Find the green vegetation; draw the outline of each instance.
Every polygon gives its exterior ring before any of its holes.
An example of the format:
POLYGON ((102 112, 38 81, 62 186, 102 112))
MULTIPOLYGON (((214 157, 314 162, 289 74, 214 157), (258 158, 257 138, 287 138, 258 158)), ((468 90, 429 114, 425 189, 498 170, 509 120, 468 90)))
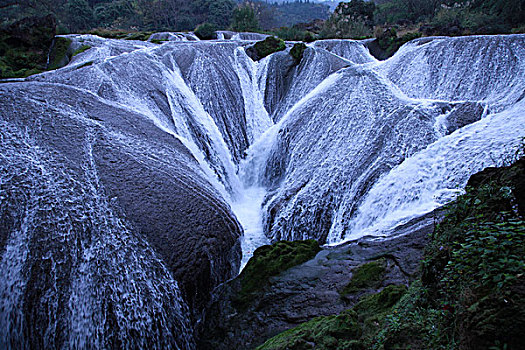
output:
POLYGON ((338 315, 318 317, 280 334, 270 339, 257 349, 262 350, 278 350, 291 349, 295 350, 318 349, 324 349, 328 350, 335 349, 361 350, 366 349, 365 345, 370 337, 378 329, 386 315, 406 291, 406 287, 401 285, 389 285, 379 293, 364 298, 351 309, 338 315))
POLYGON ((307 48, 305 44, 303 43, 296 43, 298 44, 294 44, 294 45, 290 51, 290 55, 293 57, 296 64, 299 64, 303 57, 304 52, 306 49, 307 48))
POLYGON ((307 240, 303 241, 281 241, 273 244, 260 247, 256 249, 253 256, 243 270, 239 277, 241 285, 241 289, 236 300, 238 306, 242 307, 248 304, 254 298, 254 294, 262 289, 268 282, 270 277, 279 275, 282 272, 292 267, 303 263, 313 258, 321 249, 316 240, 307 240))
POLYGON ((297 41, 312 42, 316 40, 315 34, 309 31, 300 29, 296 26, 291 27, 280 27, 282 28, 271 30, 272 34, 284 40, 289 41, 297 41))
POLYGON ((372 2, 366 2, 362 0, 354 0, 350 2, 341 2, 327 21, 320 34, 321 38, 360 38, 371 37, 373 33, 375 4, 372 2))
POLYGON ((352 294, 357 293, 364 290, 372 288, 378 288, 381 284, 384 278, 385 272, 386 262, 384 258, 375 261, 366 263, 358 267, 352 271, 353 274, 350 282, 344 288, 340 293, 343 296, 348 294, 352 294))
POLYGON ((255 60, 259 60, 271 54, 276 52, 285 50, 286 48, 285 42, 281 39, 273 36, 270 36, 265 39, 256 43, 250 47, 246 50, 247 54, 255 60))
POLYGON ((259 22, 257 16, 254 5, 251 3, 246 3, 236 8, 233 12, 233 18, 231 27, 234 31, 243 32, 256 32, 260 30, 259 22))
POLYGON ((215 25, 211 23, 204 23, 200 25, 194 30, 195 35, 200 38, 198 39, 205 40, 209 40, 216 39, 216 34, 215 32, 217 29, 215 25))
POLYGON ((53 70, 62 67, 69 62, 69 58, 70 58, 68 54, 69 48, 71 44, 71 40, 67 38, 61 37, 56 37, 53 46, 50 56, 49 66, 48 69, 53 70))
POLYGON ((457 348, 480 349, 518 349, 522 344, 522 330, 525 326, 525 293, 524 288, 525 224, 522 207, 515 208, 524 190, 525 157, 512 166, 483 172, 471 178, 472 187, 468 187, 466 193, 448 206, 448 215, 437 228, 434 236, 425 253, 422 278, 411 286, 409 293, 396 307, 388 319, 385 327, 376 338, 376 348, 413 348, 419 343, 427 344, 431 348, 453 349, 457 348))
POLYGON ((52 14, 57 20, 58 24, 63 31, 72 32, 88 31, 93 28, 118 29, 132 31, 191 30, 200 24, 206 22, 214 24, 219 28, 225 29, 229 27, 233 11, 237 5, 234 0, 23 0, 10 3, 2 8, 1 21, 3 22, 15 20, 30 16, 52 14))
POLYGON ((72 55, 73 57, 86 51, 90 49, 92 47, 88 45, 82 45, 80 48, 75 51, 72 55))
MULTIPOLYGON (((471 177, 465 194, 447 206, 447 215, 437 227, 426 249, 422 263, 422 276, 414 281, 405 294, 405 286, 389 286, 379 293, 364 297, 353 308, 338 315, 318 317, 274 337, 269 340, 258 349, 423 349, 521 349, 523 345, 523 330, 525 326, 525 221, 523 217, 525 210, 525 160, 522 147, 514 156, 519 159, 510 166, 498 168, 489 168, 471 177)), ((379 285, 384 273, 385 261, 378 260, 359 266, 353 273, 352 279, 341 294, 362 292, 379 285)))
POLYGON ((55 27, 56 23, 53 17, 48 16, 44 17, 34 17, 28 18, 12 23, 0 25, 0 78, 23 77, 33 74, 43 72, 46 68, 47 54, 55 35, 55 27))

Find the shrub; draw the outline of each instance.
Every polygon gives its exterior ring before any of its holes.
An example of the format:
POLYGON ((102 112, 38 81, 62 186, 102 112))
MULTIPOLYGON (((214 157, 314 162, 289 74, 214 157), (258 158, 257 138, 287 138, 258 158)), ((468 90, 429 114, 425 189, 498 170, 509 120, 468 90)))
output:
POLYGON ((259 60, 271 54, 276 52, 285 50, 286 46, 283 40, 272 36, 270 36, 265 39, 254 44, 254 46, 250 47, 246 50, 247 54, 254 60, 259 60))
POLYGON ((200 39, 203 40, 209 40, 216 39, 216 27, 214 24, 210 23, 204 23, 200 25, 194 30, 195 35, 200 39))
POLYGON ((294 45, 290 51, 290 55, 293 57, 296 64, 299 64, 303 57, 304 52, 306 49, 306 45, 302 43, 298 43, 294 45))

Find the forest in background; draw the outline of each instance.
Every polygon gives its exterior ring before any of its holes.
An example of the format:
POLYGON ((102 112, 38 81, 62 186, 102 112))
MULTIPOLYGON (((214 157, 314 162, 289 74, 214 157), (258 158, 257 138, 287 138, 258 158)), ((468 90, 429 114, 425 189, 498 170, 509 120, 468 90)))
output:
POLYGON ((16 1, 0 0, 1 20, 3 24, 31 16, 39 16, 51 14, 57 19, 59 33, 72 33, 86 31, 96 28, 149 31, 159 31, 163 30, 178 31, 190 31, 195 29, 199 24, 210 23, 218 29, 229 29, 235 17, 235 12, 238 7, 247 7, 253 10, 257 20, 257 30, 266 30, 286 26, 291 26, 300 22, 308 22, 318 19, 327 19, 330 15, 330 6, 305 0, 293 1, 280 3, 259 1, 246 2, 231 0, 39 0, 20 0, 16 1))
POLYGON ((385 59, 394 54, 401 45, 420 36, 525 33, 525 0, 377 0, 371 1, 355 0, 339 3, 332 13, 333 3, 319 3, 307 0, 273 2, 269 1, 203 0, 0 0, 0 78, 23 77, 46 70, 58 68, 47 59, 55 34, 88 33, 106 37, 140 40, 147 40, 151 33, 162 31, 193 31, 200 39, 216 39, 216 30, 231 30, 239 32, 259 32, 276 36, 284 40, 309 42, 319 39, 353 39, 376 38, 368 45, 372 54, 379 59, 385 59))
POLYGON ((0 0, 1 23, 5 25, 26 17, 52 15, 56 18, 58 34, 85 32, 98 28, 113 30, 142 31, 193 31, 197 26, 205 23, 211 25, 214 30, 225 30, 269 32, 276 34, 287 40, 300 40, 308 30, 318 38, 360 38, 376 36, 378 28, 394 28, 413 32, 417 31, 424 35, 457 35, 523 32, 525 23, 525 0, 378 0, 370 1, 356 0, 340 3, 331 13, 329 5, 306 0, 288 1, 187 0, 0 0))

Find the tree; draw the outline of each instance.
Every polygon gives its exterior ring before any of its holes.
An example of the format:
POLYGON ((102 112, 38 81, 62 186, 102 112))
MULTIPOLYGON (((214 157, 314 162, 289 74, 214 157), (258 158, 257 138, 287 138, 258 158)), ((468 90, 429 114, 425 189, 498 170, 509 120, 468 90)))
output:
POLYGON ((207 21, 210 23, 215 24, 218 28, 225 29, 230 25, 231 20, 235 7, 235 2, 231 0, 214 0, 209 3, 208 12, 208 17, 207 21))
POLYGON ((91 28, 94 22, 94 17, 93 12, 86 0, 69 0, 66 4, 66 11, 67 25, 72 32, 79 31, 91 28))
POLYGON ((240 6, 235 9, 233 13, 232 29, 236 31, 242 32, 247 31, 259 31, 259 25, 255 10, 252 4, 247 3, 240 6))

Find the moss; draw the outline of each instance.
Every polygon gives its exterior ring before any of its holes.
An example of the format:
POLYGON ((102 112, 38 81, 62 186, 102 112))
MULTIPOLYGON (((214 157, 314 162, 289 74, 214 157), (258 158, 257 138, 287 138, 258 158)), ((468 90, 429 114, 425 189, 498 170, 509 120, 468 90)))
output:
POLYGON ((351 349, 362 349, 361 344, 355 340, 360 338, 362 331, 358 321, 358 315, 352 310, 348 310, 339 315, 319 317, 315 318, 292 329, 284 332, 269 340, 256 350, 266 350, 289 349, 299 350, 306 349, 336 349, 340 348, 351 349))
POLYGON ((83 64, 75 68, 78 69, 79 69, 93 65, 94 62, 93 61, 90 61, 86 62, 83 64))
POLYGON ((239 277, 241 288, 236 301, 239 307, 247 306, 253 298, 253 294, 262 288, 267 284, 270 277, 279 275, 282 272, 292 267, 303 263, 313 258, 320 250, 319 244, 314 240, 307 240, 303 241, 283 241, 277 242, 272 245, 263 246, 256 249, 253 256, 243 270, 239 277))
POLYGON ((127 40, 131 40, 148 41, 150 37, 153 33, 151 32, 132 32, 134 33, 129 33, 124 36, 123 39, 127 40))
POLYGON ((255 45, 247 49, 247 53, 252 52, 251 57, 259 60, 271 54, 276 52, 285 50, 286 48, 285 42, 281 39, 277 38, 273 36, 270 36, 265 39, 254 44, 255 45))
POLYGON ((378 288, 381 284, 384 278, 385 272, 386 262, 384 258, 364 264, 354 269, 352 277, 350 281, 343 289, 340 293, 342 296, 362 291, 365 289, 374 288, 378 288))
POLYGON ((72 42, 70 39, 62 37, 55 38, 53 47, 50 55, 50 59, 48 69, 52 70, 60 68, 64 66, 68 63, 69 59, 68 52, 70 46, 72 42))
POLYGON ((437 227, 431 242, 425 250, 421 278, 410 287, 409 292, 386 318, 385 328, 377 333, 374 346, 378 348, 418 348, 422 343, 429 348, 451 348, 484 349, 495 348, 517 349, 522 347, 522 331, 525 327, 525 260, 525 221, 517 207, 525 176, 525 159, 522 158, 509 167, 487 169, 471 177, 465 193, 447 206, 447 215, 437 227))
POLYGON ((293 57, 296 64, 299 64, 303 57, 304 52, 306 49, 306 45, 303 43, 296 43, 292 48, 290 52, 290 55, 293 57))
POLYGON ((392 285, 387 287, 379 293, 364 298, 353 308, 338 315, 318 317, 280 334, 270 339, 257 349, 262 350, 293 349, 301 350, 306 349, 367 349, 367 340, 380 325, 384 317, 399 300, 407 290, 405 286, 392 285))
POLYGON ((380 60, 384 60, 394 55, 398 51, 401 46, 410 41, 422 36, 422 34, 418 32, 407 33, 400 38, 398 38, 396 30, 392 28, 384 30, 382 33, 381 31, 376 35, 376 39, 370 48, 372 53, 376 58, 380 60))
POLYGON ((156 44, 162 44, 163 42, 167 42, 168 40, 153 39, 149 42, 156 44))
POLYGON ((80 48, 75 51, 72 55, 73 57, 86 51, 90 49, 92 47, 88 45, 82 45, 80 48))

